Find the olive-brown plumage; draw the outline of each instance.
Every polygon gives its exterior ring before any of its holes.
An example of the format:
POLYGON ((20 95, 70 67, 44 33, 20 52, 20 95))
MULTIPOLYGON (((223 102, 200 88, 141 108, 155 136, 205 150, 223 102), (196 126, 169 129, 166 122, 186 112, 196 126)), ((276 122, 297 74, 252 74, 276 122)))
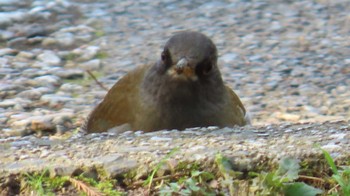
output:
POLYGON ((183 129, 191 127, 217 126, 222 127, 230 127, 236 125, 242 126, 248 123, 246 116, 246 111, 238 96, 228 87, 224 83, 217 65, 217 51, 216 47, 208 37, 198 32, 186 31, 178 33, 171 37, 165 45, 158 62, 153 65, 139 67, 128 73, 115 84, 109 91, 102 102, 93 110, 88 119, 86 126, 87 132, 102 132, 115 127, 123 131, 128 129, 133 130, 154 131, 164 129, 183 129))

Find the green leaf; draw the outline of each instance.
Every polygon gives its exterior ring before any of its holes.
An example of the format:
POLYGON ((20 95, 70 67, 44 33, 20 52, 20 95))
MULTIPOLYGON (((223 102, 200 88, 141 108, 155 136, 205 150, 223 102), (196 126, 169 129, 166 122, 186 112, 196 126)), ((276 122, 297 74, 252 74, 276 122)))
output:
POLYGON ((342 174, 350 177, 350 167, 348 166, 341 166, 342 171, 343 170, 342 174))
POLYGON ((277 172, 280 175, 284 175, 282 179, 283 182, 288 182, 298 179, 298 175, 300 168, 299 164, 299 160, 291 158, 285 158, 283 159, 282 159, 279 165, 277 172))
POLYGON ((199 191, 200 189, 201 188, 196 185, 198 183, 196 181, 191 178, 190 177, 187 181, 186 179, 186 184, 190 190, 194 191, 195 192, 199 191))
POLYGON ((175 183, 171 183, 169 184, 172 191, 178 192, 181 188, 179 185, 180 184, 175 183))
POLYGON ((190 191, 192 190, 186 189, 182 190, 178 193, 181 195, 188 196, 186 195, 191 195, 192 192, 190 191))
POLYGON ((314 196, 318 194, 321 194, 323 191, 319 189, 315 188, 304 183, 298 182, 297 183, 293 183, 286 186, 284 191, 285 195, 286 196, 314 196))
POLYGON ((162 187, 159 192, 158 192, 160 196, 171 196, 174 192, 169 186, 166 185, 162 186, 162 187))
POLYGON ((175 148, 173 149, 163 158, 161 160, 155 167, 152 172, 147 178, 144 182, 143 184, 144 186, 148 185, 149 187, 150 188, 152 184, 153 180, 154 177, 156 173, 166 162, 169 158, 179 150, 179 148, 175 148))
POLYGON ((350 195, 350 168, 347 166, 342 166, 344 167, 340 167, 343 169, 339 172, 341 175, 341 179, 336 179, 336 177, 334 177, 338 175, 334 175, 332 177, 338 181, 338 182, 341 186, 342 190, 345 195, 350 195), (343 185, 340 184, 342 183, 343 185))
POLYGON ((342 188, 347 186, 346 182, 344 182, 344 180, 342 176, 338 175, 332 175, 332 178, 336 180, 337 182, 342 188))
POLYGON ((196 171, 191 171, 191 176, 194 177, 200 176, 202 173, 201 171, 195 170, 196 171))
POLYGON ((223 156, 221 155, 223 154, 218 153, 217 155, 216 153, 215 161, 217 164, 221 173, 228 173, 228 172, 233 170, 233 168, 232 164, 229 159, 223 156))
POLYGON ((200 178, 198 179, 200 183, 204 181, 204 182, 210 180, 214 179, 215 176, 211 173, 210 172, 202 171, 194 170, 196 171, 191 171, 191 175, 192 177, 196 177, 200 178))
POLYGON ((331 168, 332 172, 337 175, 338 175, 338 170, 333 160, 333 159, 327 151, 321 148, 320 148, 322 151, 324 155, 326 160, 331 168))

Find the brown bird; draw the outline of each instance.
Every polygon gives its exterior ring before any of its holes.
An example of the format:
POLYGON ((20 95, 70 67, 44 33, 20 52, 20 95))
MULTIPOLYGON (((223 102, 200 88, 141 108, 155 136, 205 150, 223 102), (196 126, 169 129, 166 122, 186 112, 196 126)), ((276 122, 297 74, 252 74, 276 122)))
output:
POLYGON ((228 87, 224 83, 217 65, 217 60, 218 56, 216 47, 210 38, 199 32, 185 31, 176 34, 170 38, 165 45, 158 61, 154 65, 138 67, 121 78, 109 91, 102 102, 93 110, 88 119, 86 127, 87 132, 103 132, 114 127, 123 131, 130 130, 142 130, 147 132, 165 129, 178 129, 180 130, 191 127, 203 127, 208 126, 231 127, 235 125, 243 126, 250 122, 246 117, 246 111, 238 96, 228 87))

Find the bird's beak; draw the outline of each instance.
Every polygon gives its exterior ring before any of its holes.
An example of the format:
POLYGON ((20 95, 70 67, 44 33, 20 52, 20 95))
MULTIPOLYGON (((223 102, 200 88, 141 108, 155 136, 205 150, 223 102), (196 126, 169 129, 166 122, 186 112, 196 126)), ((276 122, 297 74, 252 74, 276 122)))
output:
POLYGON ((176 67, 177 69, 181 69, 187 66, 188 66, 188 61, 184 58, 182 58, 177 62, 176 67))
POLYGON ((195 73, 194 67, 190 65, 189 61, 185 58, 181 58, 173 68, 173 74, 171 75, 177 75, 177 77, 183 77, 189 79, 196 80, 197 78, 196 74, 195 73))

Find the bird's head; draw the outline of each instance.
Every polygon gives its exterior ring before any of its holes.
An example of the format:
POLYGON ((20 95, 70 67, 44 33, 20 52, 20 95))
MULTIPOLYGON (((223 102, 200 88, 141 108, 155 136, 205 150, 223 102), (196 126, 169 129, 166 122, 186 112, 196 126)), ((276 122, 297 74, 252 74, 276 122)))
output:
POLYGON ((212 41, 208 37, 201 33, 197 32, 188 31, 184 31, 176 34, 169 39, 165 45, 163 50, 158 64, 164 72, 166 74, 172 78, 176 80, 185 81, 196 81, 200 78, 204 78, 207 74, 208 75, 217 70, 217 51, 216 47, 212 41))

